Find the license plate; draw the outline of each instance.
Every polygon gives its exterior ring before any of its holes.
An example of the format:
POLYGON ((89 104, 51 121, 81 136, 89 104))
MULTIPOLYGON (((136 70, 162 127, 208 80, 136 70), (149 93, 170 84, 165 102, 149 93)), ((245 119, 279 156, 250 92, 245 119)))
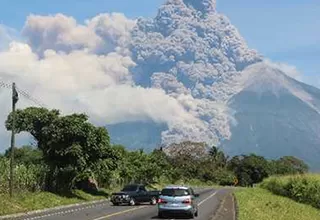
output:
POLYGON ((169 203, 165 206, 170 207, 181 207, 181 205, 176 203, 169 203))

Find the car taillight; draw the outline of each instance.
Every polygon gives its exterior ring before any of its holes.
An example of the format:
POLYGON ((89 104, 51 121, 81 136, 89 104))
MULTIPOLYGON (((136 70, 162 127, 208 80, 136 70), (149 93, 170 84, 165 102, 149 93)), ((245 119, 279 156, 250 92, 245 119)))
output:
POLYGON ((184 204, 191 204, 191 199, 187 199, 182 202, 184 204))
POLYGON ((158 202, 160 204, 164 204, 168 202, 164 200, 160 198, 159 197, 158 202))

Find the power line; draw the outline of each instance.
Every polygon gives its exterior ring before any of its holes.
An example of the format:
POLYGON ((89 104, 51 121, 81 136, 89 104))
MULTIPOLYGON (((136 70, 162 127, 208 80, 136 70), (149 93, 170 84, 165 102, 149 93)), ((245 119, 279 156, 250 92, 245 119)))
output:
POLYGON ((27 99, 33 102, 37 105, 41 107, 47 107, 47 106, 37 99, 33 97, 27 92, 23 90, 18 87, 16 87, 17 92, 23 96, 27 99))
POLYGON ((0 87, 11 89, 12 87, 12 86, 2 81, 0 81, 0 87))
MULTIPOLYGON (((26 91, 21 89, 17 87, 16 86, 16 91, 20 94, 25 98, 37 105, 41 107, 47 107, 47 106, 37 99, 33 97, 27 92, 26 91)), ((2 81, 0 81, 0 87, 8 89, 12 89, 12 85, 9 84, 2 81)))

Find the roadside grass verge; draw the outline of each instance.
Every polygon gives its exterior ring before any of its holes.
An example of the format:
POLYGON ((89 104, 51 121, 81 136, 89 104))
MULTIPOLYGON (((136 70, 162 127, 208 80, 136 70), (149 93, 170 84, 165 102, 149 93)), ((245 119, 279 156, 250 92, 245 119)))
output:
POLYGON ((320 174, 307 174, 303 175, 296 175, 280 177, 276 176, 265 179, 259 186, 266 189, 275 194, 287 197, 292 199, 298 202, 308 204, 313 206, 316 208, 320 209, 320 174))
POLYGON ((101 199, 105 199, 108 192, 106 191, 101 191, 99 194, 101 195, 95 195, 89 194, 79 190, 75 190, 71 195, 66 196, 62 196, 47 192, 37 192, 33 193, 29 192, 20 192, 14 195, 11 199, 8 194, 0 194, 0 216, 3 215, 26 212, 30 211, 56 207, 58 206, 67 205, 84 202, 92 201, 101 199))
POLYGON ((320 210, 308 205, 299 203, 287 198, 273 194, 267 190, 259 188, 240 188, 235 190, 235 193, 239 208, 239 220, 279 220, 313 220, 320 219, 320 210))

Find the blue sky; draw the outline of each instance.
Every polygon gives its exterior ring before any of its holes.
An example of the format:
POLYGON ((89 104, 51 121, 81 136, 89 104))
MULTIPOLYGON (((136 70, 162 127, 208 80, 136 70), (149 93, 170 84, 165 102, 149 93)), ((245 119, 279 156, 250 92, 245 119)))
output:
MULTIPOLYGON (((284 62, 296 66, 301 72, 307 76, 318 76, 320 72, 320 4, 319 0, 242 0, 218 0, 218 11, 228 16, 233 24, 237 27, 251 48, 255 48, 261 53, 274 61, 284 62)), ((155 15, 158 7, 166 0, 57 0, 53 1, 37 0, 0 0, 0 23, 20 31, 24 24, 26 17, 31 13, 45 15, 58 13, 62 13, 74 17, 81 23, 86 19, 105 12, 123 12, 127 17, 134 18, 141 16, 146 17, 151 17, 155 15)))

